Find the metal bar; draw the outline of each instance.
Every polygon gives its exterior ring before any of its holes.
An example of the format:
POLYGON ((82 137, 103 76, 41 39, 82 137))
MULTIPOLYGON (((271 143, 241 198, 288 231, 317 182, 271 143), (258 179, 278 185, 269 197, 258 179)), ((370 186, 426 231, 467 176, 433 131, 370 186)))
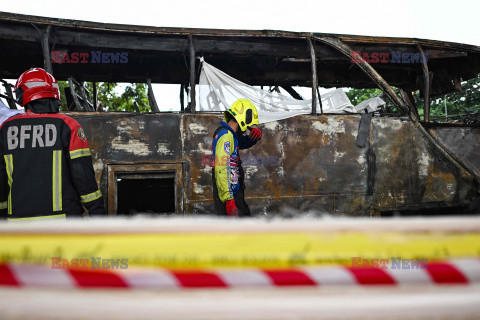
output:
MULTIPOLYGON (((372 66, 362 59, 355 64, 362 70, 385 92, 392 102, 396 104, 400 109, 405 116, 411 116, 408 108, 405 104, 390 86, 376 70, 372 66)), ((345 55, 353 62, 353 53, 352 49, 337 38, 327 37, 312 37, 316 40, 320 41, 329 45, 333 47, 338 50, 345 55)))
POLYGON ((411 93, 412 92, 407 92, 402 89, 400 89, 400 94, 402 98, 408 106, 411 111, 412 114, 419 120, 420 118, 418 114, 418 111, 415 105, 413 97, 411 93))
MULTIPOLYGON (((390 86, 372 66, 362 59, 356 63, 358 67, 362 69, 387 95, 391 100, 404 114, 410 118, 415 127, 435 148, 442 155, 453 165, 458 169, 463 179, 470 181, 476 180, 480 184, 480 176, 470 171, 466 165, 454 156, 429 133, 422 125, 401 99, 390 86)), ((353 59, 353 50, 337 38, 325 37, 313 37, 317 40, 327 44, 338 50, 351 59, 353 59)))
POLYGON ((319 92, 319 88, 317 85, 317 95, 318 99, 321 112, 322 115, 323 113, 323 107, 321 97, 320 90, 319 92))
POLYGON ((47 72, 53 75, 53 71, 50 54, 49 39, 50 33, 52 29, 52 25, 49 25, 43 33, 42 36, 42 42, 41 40, 44 62, 44 67, 47 72))
POLYGON ((96 82, 92 82, 93 94, 93 106, 94 110, 97 110, 97 87, 96 82))
POLYGON ((425 122, 429 122, 430 112, 430 75, 424 52, 421 46, 417 43, 417 47, 422 57, 422 66, 424 77, 424 120, 425 122))
MULTIPOLYGON (((415 103, 415 99, 411 91, 406 91, 406 94, 408 98, 412 105, 413 106, 416 108, 417 106, 416 101, 415 103)), ((413 109, 417 111, 417 115, 418 114, 418 110, 416 109, 413 109)))
POLYGON ((158 105, 157 105, 155 97, 153 92, 153 88, 151 83, 151 79, 147 79, 148 92, 147 93, 148 98, 150 107, 153 112, 160 112, 158 105))
POLYGON ((79 95, 77 94, 75 89, 75 85, 79 86, 79 84, 72 78, 74 77, 69 77, 71 78, 68 78, 69 87, 71 94, 73 100, 75 105, 75 109, 78 111, 86 111, 83 106, 79 99, 79 95))
POLYGON ((8 103, 9 101, 8 102, 9 99, 10 98, 6 95, 0 93, 0 97, 6 99, 7 101, 8 103))
MULTIPOLYGON (((316 62, 316 56, 314 46, 312 40, 312 38, 308 38, 308 42, 310 50, 311 58, 312 78, 312 115, 316 115, 316 106, 317 94, 316 89, 318 85, 317 73, 316 62)), ((323 114, 323 110, 321 110, 322 115, 323 114)))
POLYGON ((446 120, 448 121, 448 113, 446 101, 446 93, 444 96, 444 107, 446 120))
POLYGON ((180 102, 181 112, 183 113, 185 111, 184 98, 185 85, 183 84, 181 84, 180 87, 180 102))
POLYGON ((13 96, 12 89, 14 86, 7 82, 3 80, 0 80, 3 84, 5 89, 6 96, 3 96, 6 100, 10 108, 16 110, 17 108, 15 101, 16 102, 15 98, 13 96))
POLYGON ((302 96, 291 86, 281 86, 281 88, 282 88, 290 94, 294 99, 299 100, 304 100, 302 96))
POLYGON ((94 107, 89 100, 89 98, 88 93, 86 89, 83 85, 83 83, 82 81, 79 85, 79 89, 80 97, 82 98, 82 102, 84 105, 85 111, 94 111, 94 107))
POLYGON ((189 36, 190 48, 190 85, 191 89, 190 94, 190 109, 191 113, 195 113, 196 111, 196 103, 195 80, 196 76, 195 71, 196 71, 195 64, 195 50, 193 42, 193 38, 190 34, 189 36))

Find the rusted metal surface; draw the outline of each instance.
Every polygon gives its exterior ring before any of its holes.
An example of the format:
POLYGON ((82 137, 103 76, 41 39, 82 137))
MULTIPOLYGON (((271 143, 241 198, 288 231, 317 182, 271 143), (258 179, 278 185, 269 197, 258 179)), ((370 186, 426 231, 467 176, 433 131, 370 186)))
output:
MULTIPOLYGON (((470 169, 457 160, 448 149, 437 141, 421 124, 415 112, 410 108, 408 104, 397 95, 392 88, 374 68, 362 58, 357 64, 387 95, 402 112, 404 114, 409 117, 416 130, 425 138, 438 154, 442 156, 459 171, 463 179, 480 184, 480 177, 472 173, 470 169)), ((333 40, 325 37, 317 39, 334 47, 347 56, 353 59, 353 50, 348 46, 339 40, 333 40)))
MULTIPOLYGON (((231 37, 235 36, 256 37, 309 37, 312 33, 301 32, 293 32, 278 30, 240 30, 218 29, 192 28, 152 27, 153 26, 132 25, 118 24, 54 18, 35 16, 4 12, 0 12, 0 20, 19 22, 42 24, 49 24, 61 27, 66 27, 83 28, 101 31, 130 32, 154 34, 163 34, 188 35, 192 34, 203 35, 211 35, 231 37)), ((476 50, 480 52, 480 48, 477 46, 450 42, 411 38, 395 37, 386 37, 355 35, 313 33, 313 35, 323 35, 341 38, 345 43, 351 43, 388 44, 402 44, 415 46, 417 42, 423 45, 439 47, 447 46, 454 49, 476 50)))
POLYGON ((478 177, 480 177, 480 128, 464 127, 431 127, 429 130, 431 134, 453 154, 478 177))
POLYGON ((388 207, 400 209, 452 205, 458 200, 473 197, 476 191, 473 185, 462 178, 460 172, 441 155, 436 150, 414 127, 410 121, 395 120, 387 121, 378 118, 373 120, 373 134, 375 143, 373 147, 377 156, 377 175, 374 202, 381 208, 388 207), (384 134, 389 131, 396 132, 396 137, 392 139, 391 133, 384 134))
MULTIPOLYGON (((196 81, 195 59, 200 56, 224 71, 249 84, 289 87, 298 85, 313 86, 312 92, 315 97, 317 84, 324 87, 379 87, 406 117, 402 118, 374 118, 366 134, 364 148, 356 147, 360 115, 304 115, 264 125, 264 137, 258 145, 242 154, 246 176, 246 195, 253 212, 257 214, 296 211, 310 211, 357 215, 396 210, 467 206, 476 195, 479 182, 478 167, 470 163, 478 153, 470 149, 479 146, 464 144, 462 149, 455 150, 457 140, 462 139, 458 131, 447 138, 441 132, 440 142, 420 123, 412 102, 398 96, 391 86, 396 86, 406 92, 425 89, 421 79, 424 70, 421 63, 391 63, 372 65, 363 60, 353 63, 353 52, 378 52, 390 50, 417 52, 417 43, 429 58, 429 69, 435 76, 428 87, 431 95, 447 92, 453 88, 452 81, 472 78, 480 72, 480 47, 426 40, 270 31, 221 30, 164 28, 107 24, 0 13, 0 43, 11 50, 0 50, 0 77, 15 78, 29 66, 42 64, 41 36, 31 31, 37 28, 51 28, 50 36, 57 49, 69 53, 93 49, 105 52, 126 52, 130 57, 126 64, 92 63, 55 63, 52 70, 60 81, 73 76, 80 81, 133 82, 173 83, 185 85, 196 81), (190 52, 190 68, 184 59, 190 52), (456 154, 473 154, 466 159, 456 154), (309 48, 305 45, 308 40, 315 41, 309 48)), ((213 133, 221 117, 214 114, 184 114, 72 113, 84 127, 91 144, 96 177, 106 198, 108 211, 114 214, 116 205, 115 175, 127 172, 153 173, 166 170, 176 172, 176 213, 213 213, 210 167, 208 162, 213 133)), ((189 110, 195 110, 194 97, 189 110)), ((196 96, 192 86, 191 95, 196 96)))
POLYGON ((194 45, 193 38, 190 34, 189 39, 189 45, 190 67, 190 103, 189 108, 192 113, 195 113, 196 109, 196 92, 195 87, 196 89, 196 69, 195 65, 196 65, 195 49, 194 45))
MULTIPOLYGON (((96 177, 99 182, 102 193, 107 194, 108 184, 107 171, 108 165, 149 164, 170 163, 174 164, 183 163, 182 150, 182 142, 180 126, 181 118, 177 115, 171 115, 109 113, 79 113, 67 113, 78 120, 87 134, 92 152, 93 161, 96 177)), ((108 197, 114 196, 110 193, 108 197)))
POLYGON ((53 74, 53 70, 51 61, 50 52, 50 48, 49 39, 52 27, 51 25, 50 25, 46 27, 45 31, 42 32, 42 43, 41 41, 44 60, 44 67, 46 71, 52 74, 53 74))
MULTIPOLYGON (((315 51, 314 44, 311 38, 308 38, 308 42, 310 50, 311 56, 312 79, 312 85, 311 83, 312 91, 312 115, 316 114, 317 113, 316 109, 317 97, 318 79, 317 74, 316 55, 315 51)), ((322 115, 323 113, 323 109, 320 103, 320 109, 322 115)), ((319 96, 318 98, 320 102, 321 101, 319 96)))
POLYGON ((424 120, 425 122, 429 122, 430 112, 430 74, 424 51, 421 45, 417 44, 418 50, 419 50, 422 57, 422 65, 424 77, 423 76, 424 88, 424 120))
POLYGON ((147 94, 150 107, 153 112, 160 112, 154 95, 152 86, 151 81, 151 79, 147 79, 147 83, 148 89, 147 94))
MULTIPOLYGON (((355 145, 361 116, 355 115, 334 115, 312 116, 305 115, 263 125, 263 138, 255 147, 241 152, 246 176, 246 198, 253 211, 258 214, 287 213, 291 210, 325 212, 354 215, 377 214, 381 211, 426 208, 431 207, 466 206, 475 193, 475 186, 462 179, 458 171, 432 149, 423 137, 406 118, 373 118, 369 138, 370 148, 360 148, 355 145)), ((107 207, 109 212, 113 212, 115 192, 113 171, 116 167, 120 171, 135 167, 140 172, 155 171, 162 167, 166 170, 181 170, 182 178, 177 187, 182 189, 184 206, 178 206, 177 213, 213 213, 211 178, 211 168, 208 159, 211 152, 212 134, 221 120, 221 116, 212 114, 166 114, 136 115, 132 114, 70 113, 84 127, 91 144, 95 170, 102 190, 108 200, 107 207)))

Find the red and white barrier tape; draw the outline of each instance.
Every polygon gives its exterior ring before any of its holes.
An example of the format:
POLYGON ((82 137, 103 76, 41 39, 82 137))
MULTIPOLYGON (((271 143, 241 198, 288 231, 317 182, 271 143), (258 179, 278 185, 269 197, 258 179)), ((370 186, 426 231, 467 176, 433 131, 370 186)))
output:
POLYGON ((160 269, 95 270, 87 269, 52 269, 48 266, 22 265, 14 264, 0 265, 0 286, 35 287, 74 288, 120 288, 143 289, 202 288, 224 288, 274 286, 313 286, 336 285, 390 285, 441 284, 466 284, 480 283, 480 259, 465 259, 446 262, 429 263, 426 269, 385 269, 374 267, 348 267, 344 266, 322 267, 309 267, 290 269, 255 269, 192 271, 160 269))

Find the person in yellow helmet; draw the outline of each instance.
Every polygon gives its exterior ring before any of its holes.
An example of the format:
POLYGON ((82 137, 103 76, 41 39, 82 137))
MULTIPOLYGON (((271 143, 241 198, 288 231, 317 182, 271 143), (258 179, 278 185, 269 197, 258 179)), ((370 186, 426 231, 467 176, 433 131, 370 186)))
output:
POLYGON ((262 131, 258 128, 252 126, 259 124, 257 110, 251 101, 244 99, 238 99, 230 108, 224 112, 224 118, 225 122, 221 122, 219 127, 215 131, 213 135, 212 154, 213 167, 212 172, 213 194, 216 213, 219 215, 230 216, 251 216, 250 210, 244 199, 244 174, 240 158, 239 150, 249 148, 256 144, 262 137, 262 131))

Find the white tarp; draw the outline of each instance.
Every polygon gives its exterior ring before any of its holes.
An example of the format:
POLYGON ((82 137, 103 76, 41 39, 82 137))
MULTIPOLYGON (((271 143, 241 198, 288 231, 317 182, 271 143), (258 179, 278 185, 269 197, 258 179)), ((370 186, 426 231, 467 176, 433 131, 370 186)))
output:
MULTIPOLYGON (((321 94, 322 108, 324 113, 344 113, 347 109, 355 108, 343 90, 339 88, 325 93, 321 94)), ((320 113, 320 108, 317 104, 317 113, 320 113)))
POLYGON ((379 97, 374 97, 367 100, 365 100, 361 102, 354 107, 350 108, 345 108, 344 111, 354 113, 363 113, 366 111, 369 113, 374 112, 380 109, 382 105, 383 106, 387 103, 379 97))
MULTIPOLYGON (((199 111, 223 111, 227 109, 238 99, 245 98, 251 100, 256 107, 259 113, 259 122, 262 123, 284 119, 298 115, 311 113, 311 108, 312 100, 297 100, 289 96, 286 96, 276 92, 269 92, 246 84, 236 79, 207 63, 203 61, 202 71, 200 76, 199 91, 199 111)), ((355 113, 374 112, 386 103, 379 97, 374 97, 364 101, 354 107, 342 89, 336 89, 321 95, 322 107, 324 113, 355 113)), ((317 113, 320 113, 320 107, 317 99, 317 113)))
POLYGON ((9 108, 5 105, 1 99, 0 100, 0 125, 7 120, 7 119, 20 113, 24 113, 24 110, 14 110, 9 108))
MULTIPOLYGON (((220 70, 205 62, 203 62, 199 86, 199 111, 223 111, 227 109, 238 99, 242 98, 249 99, 256 106, 259 113, 259 119, 260 123, 264 123, 284 119, 302 114, 311 114, 312 100, 297 100, 291 97, 275 92, 269 92, 246 84, 228 75, 220 70)), ((353 108, 353 106, 342 89, 337 89, 322 95, 322 104, 324 113, 342 113, 345 108, 353 108)), ((317 101, 317 112, 320 112, 319 105, 317 101)))

